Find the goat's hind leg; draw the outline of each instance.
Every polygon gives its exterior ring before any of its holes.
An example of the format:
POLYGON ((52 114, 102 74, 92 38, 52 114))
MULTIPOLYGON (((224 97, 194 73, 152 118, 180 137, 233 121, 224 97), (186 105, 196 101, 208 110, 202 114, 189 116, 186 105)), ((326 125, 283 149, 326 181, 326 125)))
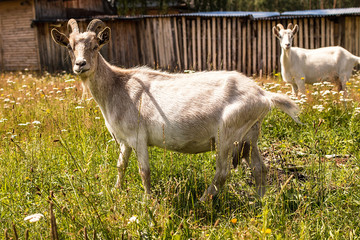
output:
POLYGON ((124 180, 124 176, 128 165, 128 161, 131 154, 132 148, 127 145, 123 143, 120 143, 120 151, 119 158, 117 163, 118 173, 117 179, 115 187, 117 188, 121 188, 122 185, 124 180))
POLYGON ((220 189, 224 184, 230 172, 230 164, 228 160, 229 156, 229 151, 230 153, 228 146, 224 146, 224 149, 219 149, 218 152, 216 162, 216 170, 215 175, 211 184, 205 191, 200 199, 200 201, 205 201, 209 197, 215 196, 219 191, 220 189))
POLYGON ((267 168, 263 161, 259 151, 257 143, 260 132, 261 122, 259 121, 252 127, 245 137, 243 143, 239 145, 239 146, 235 151, 233 155, 233 165, 242 158, 246 158, 245 159, 250 167, 253 175, 255 179, 255 183, 257 192, 261 198, 264 195, 266 190, 267 168))

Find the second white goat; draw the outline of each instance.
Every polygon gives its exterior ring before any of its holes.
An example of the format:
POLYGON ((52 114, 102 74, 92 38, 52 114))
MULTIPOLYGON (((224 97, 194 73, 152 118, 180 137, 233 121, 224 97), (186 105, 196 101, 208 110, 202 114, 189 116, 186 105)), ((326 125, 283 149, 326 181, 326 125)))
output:
POLYGON ((281 52, 280 60, 281 66, 281 73, 283 80, 292 85, 292 91, 295 96, 297 96, 299 90, 302 94, 305 94, 305 83, 310 84, 322 81, 326 79, 334 82, 337 86, 339 91, 346 90, 346 84, 352 74, 352 71, 355 65, 360 64, 360 58, 352 54, 348 51, 340 46, 326 47, 315 49, 307 49, 295 47, 292 47, 292 43, 294 36, 298 31, 298 25, 293 26, 290 22, 286 30, 281 24, 277 24, 277 26, 273 27, 273 34, 280 40, 281 52))

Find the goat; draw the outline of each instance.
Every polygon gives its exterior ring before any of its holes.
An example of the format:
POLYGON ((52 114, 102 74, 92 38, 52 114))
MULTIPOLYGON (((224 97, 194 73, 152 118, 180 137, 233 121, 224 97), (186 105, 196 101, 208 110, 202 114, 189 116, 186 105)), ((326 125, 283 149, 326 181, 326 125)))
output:
POLYGON ((90 22, 85 32, 80 33, 77 23, 74 19, 70 19, 67 26, 71 31, 69 37, 55 29, 51 30, 52 39, 63 47, 67 47, 71 58, 73 72, 79 76, 83 83, 87 86, 102 112, 107 128, 114 138, 120 145, 120 154, 117 165, 118 171, 116 187, 121 187, 132 149, 136 152, 143 185, 146 193, 151 194, 148 146, 156 146, 174 151, 193 154, 210 151, 216 147, 217 152, 216 171, 213 181, 201 197, 202 202, 209 196, 216 195, 229 174, 230 168, 229 156, 233 151, 234 157, 244 156, 251 166, 259 195, 265 194, 265 179, 267 171, 259 153, 257 144, 261 123, 263 119, 273 106, 278 107, 298 122, 298 106, 285 95, 267 92, 246 76, 234 71, 201 72, 189 74, 174 74, 152 70, 146 67, 140 67, 125 69, 110 65, 98 51, 110 40, 110 30, 100 19, 95 19, 90 22), (239 148, 245 140, 247 144, 244 150, 239 148), (241 144, 233 146, 236 141, 241 144))
POLYGON ((315 49, 307 49, 295 47, 292 47, 292 41, 299 28, 298 25, 293 26, 290 22, 285 30, 281 23, 273 27, 273 34, 280 40, 281 52, 280 60, 281 66, 281 74, 284 81, 291 84, 292 88, 292 92, 296 97, 299 89, 302 94, 305 94, 305 83, 312 84, 327 79, 334 81, 337 86, 339 91, 346 91, 346 83, 351 75, 353 67, 358 64, 360 64, 360 58, 352 54, 348 51, 340 46, 326 47, 315 49))

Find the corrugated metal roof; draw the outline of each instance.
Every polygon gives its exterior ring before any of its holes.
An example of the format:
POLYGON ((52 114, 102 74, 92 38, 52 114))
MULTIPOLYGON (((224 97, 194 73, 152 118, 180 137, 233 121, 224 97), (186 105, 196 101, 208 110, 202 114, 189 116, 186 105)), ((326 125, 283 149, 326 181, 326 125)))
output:
POLYGON ((281 13, 281 16, 327 16, 346 15, 360 15, 360 8, 341 8, 339 9, 322 9, 314 10, 294 11, 289 11, 281 13))
MULTIPOLYGON (((344 15, 360 15, 360 8, 343 8, 341 9, 324 9, 314 10, 294 11, 290 11, 281 13, 275 12, 259 12, 237 11, 230 11, 204 12, 184 13, 178 14, 156 15, 125 16, 113 15, 95 16, 98 18, 105 20, 136 20, 146 18, 169 17, 229 17, 237 17, 246 18, 254 20, 271 20, 280 19, 313 17, 337 16, 344 15)), ((54 22, 67 21, 67 19, 38 19, 33 21, 33 23, 42 22, 54 22)), ((94 18, 94 16, 90 16, 77 20, 90 20, 94 18)))
POLYGON ((240 11, 219 11, 215 12, 204 12, 188 13, 180 14, 178 15, 185 16, 192 16, 197 17, 195 16, 212 17, 249 17, 254 19, 263 18, 269 18, 273 17, 280 16, 280 13, 276 12, 258 12, 240 11))

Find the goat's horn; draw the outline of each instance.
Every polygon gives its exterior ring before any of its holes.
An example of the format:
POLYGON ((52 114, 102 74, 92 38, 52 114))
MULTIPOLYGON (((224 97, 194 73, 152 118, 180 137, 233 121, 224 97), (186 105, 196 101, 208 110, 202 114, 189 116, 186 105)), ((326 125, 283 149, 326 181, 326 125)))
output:
POLYGON ((291 23, 289 23, 287 27, 287 29, 288 29, 292 30, 293 28, 293 24, 291 23))
POLYGON ((79 28, 77 23, 75 19, 70 19, 68 22, 67 27, 69 31, 70 28, 72 33, 73 32, 79 33, 79 28))
POLYGON ((283 25, 279 23, 279 24, 276 25, 280 30, 285 28, 283 26, 283 25))
POLYGON ((103 28, 105 27, 105 23, 102 21, 98 19, 93 19, 89 24, 87 27, 87 30, 85 31, 91 31, 97 33, 98 28, 103 28))

